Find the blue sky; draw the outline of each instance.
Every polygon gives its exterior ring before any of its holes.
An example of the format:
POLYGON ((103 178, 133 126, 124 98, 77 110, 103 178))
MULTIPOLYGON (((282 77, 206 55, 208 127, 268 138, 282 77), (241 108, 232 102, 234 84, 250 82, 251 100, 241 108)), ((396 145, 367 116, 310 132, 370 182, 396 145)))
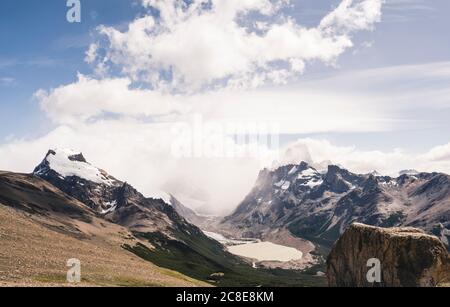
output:
POLYGON ((293 152, 296 160, 332 161, 357 172, 376 170, 392 175, 401 169, 416 168, 420 170, 450 172, 450 37, 449 0, 290 0, 291 6, 274 7, 281 0, 211 0, 218 6, 213 10, 203 7, 172 14, 180 0, 82 0, 82 23, 69 24, 66 19, 66 0, 1 0, 0 7, 0 169, 30 172, 49 147, 69 147, 82 150, 90 161, 129 182, 151 197, 156 190, 164 190, 185 199, 194 198, 196 203, 215 202, 220 210, 235 206, 249 190, 262 166, 260 161, 222 158, 218 160, 208 157, 180 159, 170 152, 175 137, 169 132, 178 121, 189 121, 192 115, 202 115, 204 119, 221 123, 232 120, 267 123, 273 121, 281 124, 281 163, 293 152))
POLYGON ((42 1, 20 0, 3 0, 0 5, 0 39, 2 43, 0 51, 0 78, 7 79, 0 84, 0 103, 1 107, 0 120, 3 124, 0 130, 0 140, 11 135, 28 137, 45 132, 48 128, 47 122, 40 110, 36 101, 32 99, 33 93, 42 88, 46 89, 69 83, 75 80, 77 72, 87 72, 91 69, 84 61, 85 54, 90 42, 90 34, 99 24, 114 25, 119 25, 133 19, 138 12, 139 7, 126 0, 88 0, 82 1, 82 23, 67 23, 66 16, 67 9, 65 0, 48 0, 42 1))

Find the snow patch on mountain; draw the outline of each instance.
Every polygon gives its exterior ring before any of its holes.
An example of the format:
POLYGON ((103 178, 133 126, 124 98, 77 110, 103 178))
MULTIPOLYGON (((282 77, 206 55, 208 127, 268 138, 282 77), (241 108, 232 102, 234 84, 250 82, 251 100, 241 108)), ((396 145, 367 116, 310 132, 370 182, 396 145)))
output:
MULTIPOLYGON (((113 180, 109 179, 104 172, 85 161, 81 153, 70 149, 56 149, 54 150, 50 150, 45 159, 49 168, 59 174, 63 179, 69 177, 76 177, 90 181, 95 183, 109 185, 107 186, 113 185, 113 180)), ((34 172, 36 175, 40 175, 47 170, 43 166, 34 172)))
POLYGON ((298 179, 311 179, 313 177, 320 177, 320 175, 316 170, 312 168, 309 168, 303 171, 298 175, 298 179))
POLYGON ((291 184, 289 181, 288 181, 284 182, 284 183, 281 188, 283 190, 288 190, 291 184))
POLYGON ((116 210, 117 206, 117 201, 112 201, 114 202, 109 202, 105 203, 105 205, 107 209, 102 210, 101 213, 102 214, 107 214, 111 212, 114 212, 116 210))
POLYGON ((312 189, 313 188, 319 186, 323 183, 323 180, 319 179, 312 179, 307 182, 303 183, 303 185, 308 187, 312 189))
POLYGON ((279 182, 274 183, 274 187, 275 186, 279 188, 283 186, 285 182, 284 180, 280 180, 279 182))
POLYGON ((420 174, 419 173, 419 172, 413 169, 408 169, 410 170, 403 170, 399 172, 399 176, 406 175, 412 176, 420 174))
POLYGON ((289 171, 288 175, 291 175, 295 173, 296 171, 297 173, 298 168, 299 167, 296 166, 292 167, 293 168, 289 171))
POLYGON ((151 198, 156 199, 160 199, 164 201, 164 202, 168 204, 172 204, 172 196, 168 193, 163 191, 157 190, 159 191, 153 191, 151 194, 150 192, 151 198))

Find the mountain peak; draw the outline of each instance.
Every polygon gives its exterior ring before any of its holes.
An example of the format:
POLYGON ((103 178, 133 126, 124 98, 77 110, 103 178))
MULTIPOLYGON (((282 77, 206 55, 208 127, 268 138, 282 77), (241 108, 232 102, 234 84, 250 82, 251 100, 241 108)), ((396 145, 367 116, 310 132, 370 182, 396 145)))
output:
POLYGON ((382 177, 383 175, 376 170, 371 171, 373 172, 368 173, 369 176, 378 177, 382 177))
POLYGON ((85 158, 82 153, 83 152, 72 150, 74 149, 62 148, 57 148, 55 149, 50 149, 47 153, 45 157, 45 160, 47 160, 53 156, 65 157, 69 160, 74 162, 78 162, 87 163, 86 159, 85 158))
POLYGON ((347 170, 342 167, 338 165, 330 164, 332 165, 328 165, 328 173, 330 174, 334 174, 339 173, 343 171, 345 171, 347 170))
POLYGON ((88 163, 81 152, 70 149, 50 149, 48 152, 43 161, 37 166, 33 172, 33 174, 40 176, 44 175, 52 171, 56 172, 61 178, 72 177, 76 177, 96 183, 110 185, 112 184, 110 176, 98 168, 88 163))

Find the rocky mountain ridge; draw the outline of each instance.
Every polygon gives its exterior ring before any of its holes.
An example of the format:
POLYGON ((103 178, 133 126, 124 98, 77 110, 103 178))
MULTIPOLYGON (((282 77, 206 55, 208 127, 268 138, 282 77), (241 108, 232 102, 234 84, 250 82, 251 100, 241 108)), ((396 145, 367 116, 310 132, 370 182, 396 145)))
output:
POLYGON ((109 221, 125 226, 135 231, 146 232, 162 231, 168 235, 175 230, 185 230, 192 233, 200 233, 199 229, 187 222, 175 212, 174 208, 161 199, 147 198, 140 193, 129 184, 116 179, 103 170, 97 168, 88 163, 82 153, 65 149, 49 150, 42 162, 34 169, 33 174, 45 180, 64 192, 87 206, 109 221))
POLYGON ((296 236, 329 246, 335 242, 348 226, 355 222, 382 227, 408 226, 417 227, 437 236, 447 245, 450 238, 450 176, 440 173, 406 173, 396 178, 374 174, 356 174, 337 166, 332 165, 324 172, 320 172, 303 161, 297 165, 286 165, 273 170, 264 170, 260 172, 255 186, 233 213, 222 221, 221 227, 226 231, 244 237, 263 238, 276 229, 287 229, 296 236))

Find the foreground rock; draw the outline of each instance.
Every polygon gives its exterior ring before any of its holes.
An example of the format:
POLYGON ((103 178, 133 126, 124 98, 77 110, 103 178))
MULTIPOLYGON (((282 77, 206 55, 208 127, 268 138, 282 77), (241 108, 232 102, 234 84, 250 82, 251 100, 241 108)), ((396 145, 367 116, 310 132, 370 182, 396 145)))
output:
POLYGON ((352 224, 344 233, 332 249, 327 261, 327 274, 329 285, 335 287, 433 287, 448 284, 450 280, 450 257, 444 245, 436 237, 425 234, 422 230, 411 228, 391 228, 387 229, 359 224, 352 224), (377 278, 377 258, 379 262, 379 278, 377 278))

